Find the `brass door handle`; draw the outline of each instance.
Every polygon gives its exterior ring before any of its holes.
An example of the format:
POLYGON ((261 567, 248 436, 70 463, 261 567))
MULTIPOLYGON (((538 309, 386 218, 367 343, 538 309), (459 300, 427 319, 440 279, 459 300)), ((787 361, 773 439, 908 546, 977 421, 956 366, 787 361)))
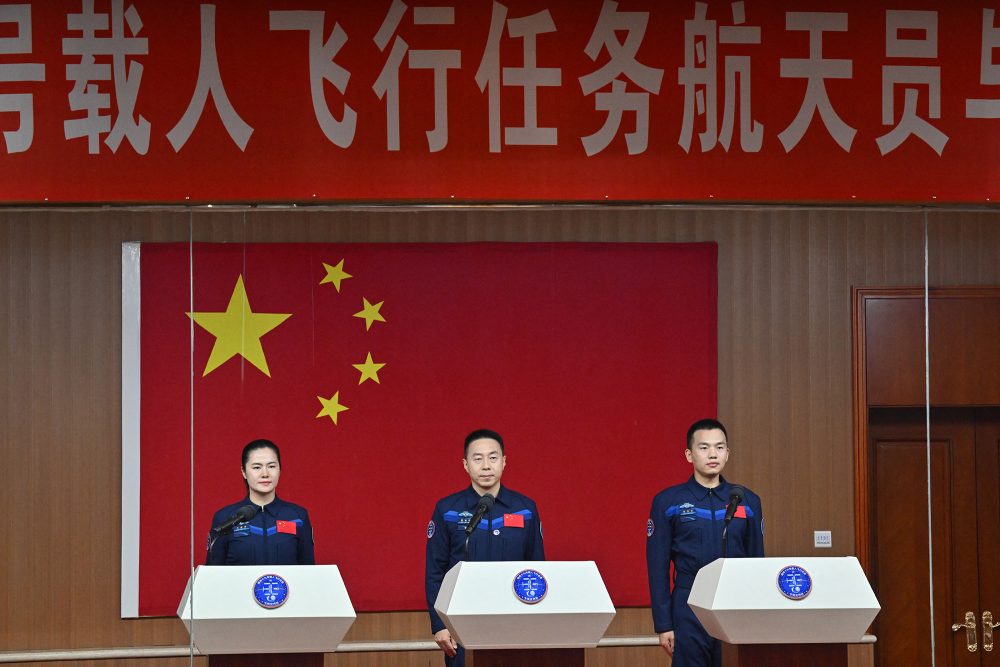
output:
POLYGON ((983 650, 988 652, 993 650, 994 645, 993 638, 993 629, 1000 626, 1000 623, 993 623, 993 618, 990 611, 984 611, 982 615, 983 633, 983 650))
POLYGON ((952 631, 958 631, 963 628, 966 630, 966 634, 967 648, 969 652, 976 652, 978 648, 976 629, 976 621, 975 616, 972 611, 967 611, 965 615, 965 623, 952 624, 952 631))

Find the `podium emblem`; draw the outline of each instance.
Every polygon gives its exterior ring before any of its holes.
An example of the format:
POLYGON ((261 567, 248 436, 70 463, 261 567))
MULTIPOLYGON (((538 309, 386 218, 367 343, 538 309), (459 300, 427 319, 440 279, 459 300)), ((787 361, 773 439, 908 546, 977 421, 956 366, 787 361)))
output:
POLYGON ((781 569, 777 578, 777 583, 779 590, 786 598, 797 601, 805 598, 810 594, 812 587, 812 580, 810 575, 804 568, 794 565, 790 565, 781 569))
POLYGON ((541 601, 545 596, 547 592, 547 582, 544 576, 538 571, 531 569, 526 569, 515 575, 513 582, 513 592, 520 601, 527 604, 535 604, 541 601))
POLYGON ((265 574, 258 578, 253 585, 253 595, 258 605, 267 609, 274 609, 283 605, 287 600, 289 593, 289 588, 285 579, 278 575, 274 574, 265 574))

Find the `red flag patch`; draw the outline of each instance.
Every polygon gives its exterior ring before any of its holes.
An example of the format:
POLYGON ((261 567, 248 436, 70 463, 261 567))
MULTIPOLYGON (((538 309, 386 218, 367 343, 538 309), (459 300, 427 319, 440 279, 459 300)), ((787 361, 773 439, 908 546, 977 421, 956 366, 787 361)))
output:
POLYGON ((747 518, 746 513, 746 505, 739 505, 734 515, 734 518, 747 518))
POLYGON ((278 533, 285 533, 295 535, 297 534, 297 524, 293 521, 284 521, 280 520, 276 522, 276 524, 278 533))
POLYGON ((524 516, 520 514, 504 514, 503 519, 503 525, 506 527, 517 527, 524 528, 524 516))

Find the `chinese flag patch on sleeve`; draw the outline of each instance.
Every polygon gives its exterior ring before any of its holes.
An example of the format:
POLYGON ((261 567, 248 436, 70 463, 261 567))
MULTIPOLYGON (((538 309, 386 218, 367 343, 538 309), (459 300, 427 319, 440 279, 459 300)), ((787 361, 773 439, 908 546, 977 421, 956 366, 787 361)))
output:
POLYGON ((285 533, 294 535, 297 534, 297 525, 295 521, 288 521, 278 520, 276 523, 278 533, 285 533))
POLYGON ((503 519, 503 525, 506 527, 517 527, 524 528, 524 516, 520 514, 504 514, 503 519))

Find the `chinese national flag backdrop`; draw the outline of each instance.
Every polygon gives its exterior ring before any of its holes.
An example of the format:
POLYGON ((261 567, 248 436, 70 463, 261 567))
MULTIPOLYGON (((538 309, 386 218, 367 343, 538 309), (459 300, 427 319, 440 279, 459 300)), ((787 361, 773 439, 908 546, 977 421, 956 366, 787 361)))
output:
POLYGON ((685 428, 695 419, 716 414, 716 245, 710 244, 497 244, 142 244, 141 249, 141 436, 140 615, 173 615, 189 571, 190 454, 193 440, 196 565, 204 560, 203 546, 213 511, 245 495, 239 462, 242 446, 254 438, 270 438, 282 448, 281 498, 306 506, 314 525, 317 563, 338 563, 358 611, 422 609, 425 528, 436 499, 470 484, 461 464, 463 436, 474 428, 489 427, 504 435, 508 462, 502 483, 537 500, 549 560, 596 560, 616 606, 649 604, 643 556, 648 505, 655 491, 686 478, 690 470, 683 457, 685 428))

